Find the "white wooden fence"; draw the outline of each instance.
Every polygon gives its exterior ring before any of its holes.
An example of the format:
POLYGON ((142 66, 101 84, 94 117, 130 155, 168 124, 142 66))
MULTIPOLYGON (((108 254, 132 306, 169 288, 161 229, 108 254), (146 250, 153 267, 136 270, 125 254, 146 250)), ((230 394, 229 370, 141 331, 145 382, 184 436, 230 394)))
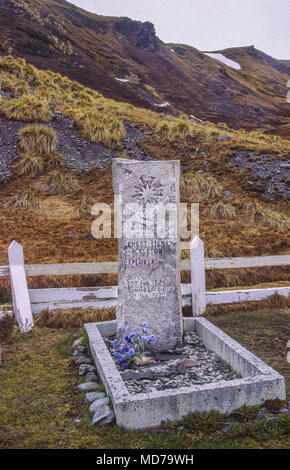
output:
MULTIPOLYGON (((116 306, 118 294, 118 287, 87 287, 65 288, 33 289, 27 289, 26 276, 72 275, 111 274, 118 272, 118 262, 82 263, 46 264, 24 265, 23 247, 14 241, 10 246, 8 252, 9 266, 0 266, 0 276, 10 276, 14 311, 21 332, 29 331, 33 326, 33 315, 45 310, 80 308, 89 308, 98 309, 116 306)), ((290 292, 290 287, 274 287, 262 289, 251 289, 205 292, 205 269, 227 269, 290 265, 290 255, 284 255, 238 258, 204 259, 204 243, 196 236, 192 241, 190 247, 190 259, 181 261, 181 271, 191 271, 191 284, 181 284, 182 300, 182 306, 191 306, 194 316, 203 314, 207 304, 222 304, 261 300, 276 294, 287 297, 290 292)))

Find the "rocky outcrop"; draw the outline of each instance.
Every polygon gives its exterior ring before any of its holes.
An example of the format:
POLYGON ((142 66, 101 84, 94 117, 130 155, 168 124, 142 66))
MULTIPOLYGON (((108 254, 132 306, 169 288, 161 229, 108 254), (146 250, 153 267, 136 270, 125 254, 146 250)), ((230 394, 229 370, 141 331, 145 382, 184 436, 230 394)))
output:
POLYGON ((114 26, 117 31, 125 36, 127 40, 137 47, 145 51, 150 52, 154 52, 157 50, 159 41, 156 35, 154 25, 150 22, 146 22, 134 21, 129 18, 122 18, 116 22, 114 26))
POLYGON ((12 5, 10 1, 8 0, 0 0, 0 8, 4 9, 8 9, 12 7, 12 5))

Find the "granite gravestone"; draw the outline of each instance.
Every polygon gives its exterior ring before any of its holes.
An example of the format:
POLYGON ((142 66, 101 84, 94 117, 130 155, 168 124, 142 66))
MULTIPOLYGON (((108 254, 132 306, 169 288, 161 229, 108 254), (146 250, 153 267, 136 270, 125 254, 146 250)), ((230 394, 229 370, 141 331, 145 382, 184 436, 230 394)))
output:
POLYGON ((113 182, 115 197, 115 231, 118 227, 119 269, 117 315, 117 334, 119 338, 123 337, 126 326, 133 328, 141 326, 144 321, 148 322, 150 333, 160 337, 153 344, 153 350, 158 351, 165 351, 181 345, 183 332, 182 325, 182 316, 180 270, 179 207, 179 190, 180 168, 179 161, 158 162, 140 162, 121 159, 113 159, 113 182))

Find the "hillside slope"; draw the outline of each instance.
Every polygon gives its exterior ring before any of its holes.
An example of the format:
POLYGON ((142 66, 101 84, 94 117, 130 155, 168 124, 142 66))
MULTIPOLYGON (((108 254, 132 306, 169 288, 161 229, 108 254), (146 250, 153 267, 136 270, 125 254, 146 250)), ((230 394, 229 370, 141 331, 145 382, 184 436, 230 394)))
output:
MULTIPOLYGON (((0 0, 0 54, 25 57, 27 61, 41 68, 46 68, 66 75, 100 92, 106 97, 144 107, 151 108, 158 104, 170 103, 172 113, 179 111, 196 116, 201 119, 216 122, 225 122, 233 127, 256 128, 263 128, 267 131, 279 133, 285 137, 290 137, 290 107, 286 100, 286 84, 290 77, 290 67, 287 61, 278 61, 251 47, 231 49, 221 52, 227 57, 240 63, 242 70, 236 70, 220 62, 189 46, 181 45, 166 45, 156 37, 154 26, 150 22, 143 23, 124 18, 104 17, 87 12, 63 0, 0 0)), ((162 110, 169 108, 155 108, 162 110)))
MULTIPOLYGON (((204 241, 207 256, 238 256, 282 253, 286 251, 290 223, 287 214, 287 199, 290 195, 288 186, 290 142, 277 136, 271 136, 255 131, 234 130, 225 124, 221 125, 164 115, 125 103, 118 103, 57 73, 40 70, 20 58, 0 57, 0 74, 2 81, 0 114, 0 264, 7 264, 7 249, 13 238, 24 245, 27 262, 60 262, 116 259, 117 245, 115 238, 94 240, 90 233, 92 221, 91 208, 97 202, 113 204, 111 162, 114 157, 166 160, 179 158, 181 166, 181 202, 200 203, 200 235, 204 241)), ((278 272, 271 272, 270 280, 274 281, 278 272)))

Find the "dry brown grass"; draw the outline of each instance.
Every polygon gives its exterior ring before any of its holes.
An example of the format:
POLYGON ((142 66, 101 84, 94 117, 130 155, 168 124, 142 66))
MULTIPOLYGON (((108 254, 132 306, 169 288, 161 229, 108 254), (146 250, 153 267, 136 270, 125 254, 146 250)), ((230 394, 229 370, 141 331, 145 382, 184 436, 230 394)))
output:
POLYGON ((191 202, 198 202, 207 199, 213 198, 219 194, 221 189, 216 179, 210 175, 206 174, 198 174, 188 173, 182 178, 181 187, 181 191, 185 198, 191 202))
POLYGON ((54 170, 37 184, 38 191, 44 194, 49 195, 64 195, 72 193, 79 189, 79 185, 77 180, 75 176, 67 174, 61 174, 57 172, 59 171, 54 170))
POLYGON ((56 136, 54 131, 49 127, 41 125, 37 126, 32 125, 22 128, 20 131, 20 139, 18 145, 21 152, 28 153, 31 155, 35 154, 42 155, 47 155, 51 154, 55 151, 56 145, 56 136))
POLYGON ((45 160, 45 164, 46 170, 50 171, 51 170, 61 169, 64 165, 64 158, 62 154, 58 152, 54 153, 53 153, 47 156, 45 160))
POLYGON ((217 316, 226 313, 234 312, 251 311, 255 311, 260 310, 266 308, 286 308, 290 307, 290 298, 289 298, 275 294, 269 298, 258 301, 245 302, 229 304, 219 305, 209 305, 206 309, 205 316, 211 315, 212 316, 217 316))
POLYGON ((10 207, 14 208, 18 208, 26 210, 30 210, 35 209, 39 207, 39 203, 37 199, 33 193, 29 190, 25 190, 18 193, 9 200, 7 204, 10 207))
POLYGON ((65 310, 55 310, 51 312, 47 311, 48 310, 42 312, 35 317, 35 322, 36 326, 40 327, 63 328, 82 327, 86 323, 106 321, 114 320, 116 317, 116 308, 98 309, 75 309, 65 310))
POLYGON ((8 119, 15 120, 23 122, 48 122, 52 119, 52 115, 50 110, 46 101, 41 100, 34 96, 29 94, 26 94, 19 98, 13 99, 2 99, 0 103, 0 115, 8 119))
POLYGON ((22 157, 14 164, 14 168, 18 175, 22 176, 23 175, 34 177, 43 174, 45 167, 43 159, 43 157, 41 156, 27 154, 22 157))
MULTIPOLYGON (((226 159, 232 155, 233 149, 252 147, 259 151, 263 148, 275 152, 274 158, 290 153, 290 143, 282 140, 274 142, 271 136, 264 137, 230 129, 219 128, 211 123, 195 123, 173 115, 167 120, 161 115, 123 103, 119 103, 106 99, 96 92, 89 90, 58 74, 29 68, 24 62, 12 58, 6 61, 5 70, 19 80, 25 79, 36 96, 44 94, 52 110, 64 111, 68 118, 71 112, 77 113, 82 121, 84 114, 96 118, 96 124, 101 125, 106 120, 104 130, 97 128, 104 139, 110 120, 134 122, 144 131, 160 128, 165 122, 165 133, 179 121, 185 121, 190 127, 190 135, 171 141, 158 135, 147 135, 139 144, 143 150, 158 160, 180 159, 182 176, 181 195, 182 202, 200 202, 200 230, 207 256, 215 257, 226 256, 248 256, 286 253, 288 240, 287 227, 283 221, 287 206, 282 200, 279 204, 264 202, 259 195, 245 194, 242 188, 246 178, 237 171, 225 165, 226 159), (221 199, 236 208, 237 216, 234 220, 220 219, 210 219, 206 212, 209 205, 221 199), (272 217, 269 226, 257 216, 252 218, 238 205, 251 202, 259 203, 258 214, 269 209, 280 214, 282 223, 272 217), (222 142, 216 142, 217 130, 222 135, 229 134, 233 139, 222 142), (69 103, 75 91, 85 91, 73 103, 69 103), (222 199, 220 191, 226 189, 231 191, 230 197, 222 199), (199 175, 195 172, 202 169, 205 173, 199 175)), ((96 169, 84 174, 77 174, 77 181, 80 189, 67 195, 51 196, 49 191, 41 194, 41 211, 17 211, 6 204, 16 193, 27 190, 35 192, 36 181, 24 176, 13 175, 8 184, 1 183, 1 193, 0 210, 2 214, 0 249, 0 264, 7 264, 7 248, 14 238, 24 246, 26 263, 51 263, 117 260, 117 243, 115 239, 98 240, 85 238, 83 234, 91 229, 91 220, 88 213, 92 205, 84 203, 80 208, 80 200, 84 193, 95 202, 113 203, 111 168, 104 173, 96 169), (80 218, 75 215, 78 207, 84 211, 80 218), (74 232, 74 237, 68 237, 67 232, 74 232)), ((229 272, 224 277, 225 285, 241 285, 240 277, 246 285, 256 280, 250 273, 240 274, 239 278, 229 272)), ((217 274, 213 286, 222 286, 222 275, 217 274)), ((35 287, 46 285, 31 278, 29 282, 35 287)), ((67 281, 55 279, 56 286, 65 286, 67 281)), ((3 70, 4 59, 0 56, 0 70, 3 70)), ((33 147, 29 154, 40 155, 33 147)), ((47 185, 47 179, 42 177, 40 183, 47 185)), ((46 166, 46 148, 42 156, 46 166)), ((3 291, 7 292, 7 286, 3 284, 3 291)), ((65 173, 60 167, 58 174, 65 173)))
POLYGON ((210 218, 220 220, 232 220, 236 218, 236 211, 234 207, 230 204, 222 203, 224 202, 220 201, 219 202, 209 207, 208 214, 210 218))
POLYGON ((240 209, 242 216, 251 221, 266 227, 272 227, 280 229, 289 229, 290 223, 289 217, 285 216, 270 208, 264 208, 260 204, 253 202, 247 203, 242 204, 240 209))

